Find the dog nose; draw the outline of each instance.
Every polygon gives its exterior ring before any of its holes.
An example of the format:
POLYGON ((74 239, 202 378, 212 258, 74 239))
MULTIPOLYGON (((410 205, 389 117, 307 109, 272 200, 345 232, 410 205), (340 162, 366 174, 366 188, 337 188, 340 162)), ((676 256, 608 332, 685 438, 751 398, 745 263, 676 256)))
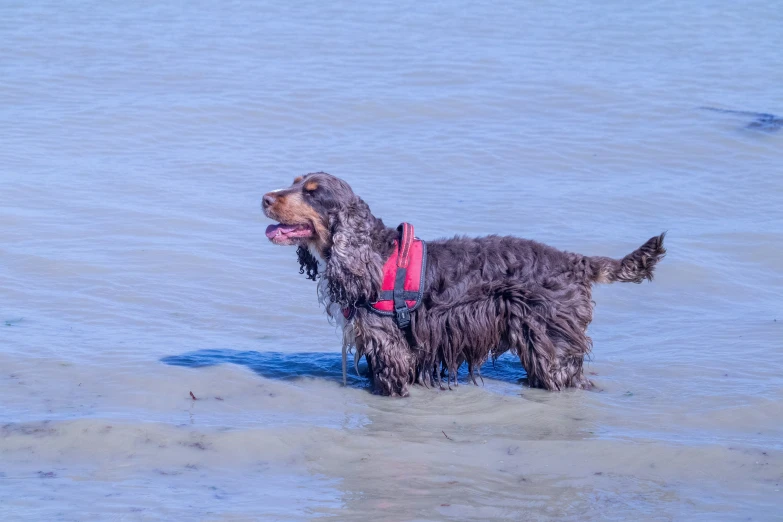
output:
POLYGON ((262 202, 264 208, 271 206, 275 203, 276 199, 273 195, 268 193, 264 195, 262 202))

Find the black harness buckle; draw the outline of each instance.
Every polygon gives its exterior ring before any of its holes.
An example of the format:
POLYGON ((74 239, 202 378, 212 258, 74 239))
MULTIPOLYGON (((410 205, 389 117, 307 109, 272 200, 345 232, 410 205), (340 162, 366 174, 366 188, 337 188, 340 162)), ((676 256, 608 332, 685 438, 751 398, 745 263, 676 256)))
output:
POLYGON ((411 320, 410 312, 407 307, 407 305, 403 305, 402 307, 395 308, 395 317, 397 325, 401 329, 405 329, 410 326, 411 320))

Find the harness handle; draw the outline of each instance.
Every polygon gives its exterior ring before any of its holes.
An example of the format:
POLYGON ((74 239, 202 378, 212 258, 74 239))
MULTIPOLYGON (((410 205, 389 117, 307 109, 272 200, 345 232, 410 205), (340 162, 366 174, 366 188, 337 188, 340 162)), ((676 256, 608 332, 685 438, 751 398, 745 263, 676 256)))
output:
POLYGON ((397 268, 407 268, 410 261, 410 251, 414 236, 414 227, 408 223, 404 222, 397 227, 397 231, 400 232, 400 239, 398 243, 398 247, 397 268))

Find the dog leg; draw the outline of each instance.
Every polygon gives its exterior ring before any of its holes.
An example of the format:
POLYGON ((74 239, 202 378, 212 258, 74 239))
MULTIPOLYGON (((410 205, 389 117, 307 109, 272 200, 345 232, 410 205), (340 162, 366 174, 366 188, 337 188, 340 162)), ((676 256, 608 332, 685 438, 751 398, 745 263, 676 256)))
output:
POLYGON ((525 327, 521 335, 511 335, 510 338, 522 338, 522 343, 518 344, 515 350, 518 354, 521 363, 528 375, 528 382, 531 387, 543 388, 548 390, 557 391, 572 387, 582 389, 589 389, 593 384, 584 377, 583 368, 584 356, 589 348, 589 341, 585 338, 584 343, 573 344, 563 339, 558 339, 556 334, 548 334, 544 330, 525 327))
POLYGON ((482 387, 485 385, 483 377, 481 374, 481 368, 480 365, 477 369, 477 374, 481 382, 482 387))
POLYGON ((444 390, 445 388, 443 386, 442 382, 442 378, 446 375, 445 371, 445 367, 441 362, 441 367, 439 370, 436 365, 433 371, 434 371, 434 375, 437 383, 440 390, 444 390))
POLYGON ((475 386, 478 386, 478 384, 474 374, 474 367, 472 361, 468 360, 468 373, 469 377, 475 386))
POLYGON ((408 395, 408 386, 415 381, 415 363, 414 358, 406 341, 396 326, 392 324, 394 330, 390 329, 375 328, 363 334, 362 343, 365 353, 368 358, 374 393, 387 396, 404 397, 408 395))

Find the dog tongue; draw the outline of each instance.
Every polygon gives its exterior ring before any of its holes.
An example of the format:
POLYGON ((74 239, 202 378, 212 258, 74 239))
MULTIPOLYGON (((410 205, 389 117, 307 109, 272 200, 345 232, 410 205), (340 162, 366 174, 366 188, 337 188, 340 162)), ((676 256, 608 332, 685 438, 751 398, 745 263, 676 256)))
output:
POLYGON ((269 225, 266 230, 266 235, 270 240, 279 235, 283 235, 284 236, 293 232, 299 228, 298 226, 291 226, 279 224, 274 225, 269 225))

